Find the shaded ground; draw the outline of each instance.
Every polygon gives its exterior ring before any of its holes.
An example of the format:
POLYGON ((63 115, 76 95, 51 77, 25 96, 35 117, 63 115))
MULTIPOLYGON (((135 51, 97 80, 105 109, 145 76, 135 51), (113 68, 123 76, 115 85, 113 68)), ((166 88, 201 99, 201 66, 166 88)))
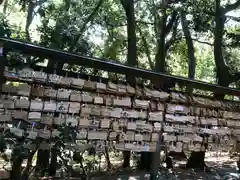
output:
MULTIPOLYGON (((171 172, 163 172, 161 176, 160 174, 159 180, 167 180, 165 179, 174 180, 218 180, 225 179, 228 174, 231 173, 237 173, 236 169, 227 166, 223 166, 223 167, 216 169, 216 172, 205 172, 196 170, 188 169, 184 169, 176 168, 171 172)), ((106 176, 101 178, 99 177, 95 178, 91 178, 91 179, 96 180, 104 179, 105 180, 146 180, 150 179, 148 174, 147 174, 144 172, 124 172, 120 173, 110 177, 106 177, 106 176)))
MULTIPOLYGON (((199 170, 187 169, 180 168, 182 164, 186 162, 180 162, 182 161, 175 162, 176 167, 171 170, 173 171, 168 171, 165 169, 160 170, 160 175, 159 180, 197 180, 229 180, 231 179, 226 176, 229 174, 234 173, 238 176, 237 171, 236 159, 229 159, 228 156, 224 155, 225 156, 217 157, 206 157, 205 161, 209 168, 210 167, 211 167, 209 172, 204 172, 199 170)), ((145 172, 142 172, 130 170, 129 171, 119 172, 114 174, 110 176, 106 173, 98 174, 93 177, 95 178, 90 178, 88 179, 95 180, 148 180, 149 178, 149 174, 145 172)), ((240 179, 239 177, 233 180, 240 179)))
MULTIPOLYGON (((233 173, 232 175, 238 176, 236 162, 237 161, 233 159, 229 159, 226 155, 222 157, 214 158, 210 157, 206 158, 206 164, 210 167, 210 172, 205 172, 198 170, 188 169, 184 169, 177 167, 173 168, 172 172, 166 172, 166 170, 163 170, 159 172, 163 174, 159 176, 159 180, 167 180, 165 179, 172 180, 222 180, 227 180, 231 178, 227 177, 229 174, 233 173)), ((126 171, 114 175, 110 177, 105 176, 105 177, 100 178, 100 177, 95 178, 91 178, 91 179, 98 180, 102 179, 107 180, 145 180, 149 179, 149 175, 145 172, 131 172, 133 171, 127 172, 126 171)), ((175 164, 180 164, 183 162, 178 162, 175 164)), ((235 179, 240 179, 239 177, 235 179)))

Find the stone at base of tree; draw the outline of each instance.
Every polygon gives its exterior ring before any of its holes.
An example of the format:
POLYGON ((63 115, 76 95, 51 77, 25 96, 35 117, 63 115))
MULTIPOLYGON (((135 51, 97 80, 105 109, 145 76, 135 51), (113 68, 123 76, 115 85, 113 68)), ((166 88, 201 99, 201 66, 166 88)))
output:
POLYGON ((205 155, 205 151, 201 152, 192 152, 187 162, 186 167, 187 168, 198 168, 204 170, 204 169, 206 166, 205 161, 204 163, 205 155))

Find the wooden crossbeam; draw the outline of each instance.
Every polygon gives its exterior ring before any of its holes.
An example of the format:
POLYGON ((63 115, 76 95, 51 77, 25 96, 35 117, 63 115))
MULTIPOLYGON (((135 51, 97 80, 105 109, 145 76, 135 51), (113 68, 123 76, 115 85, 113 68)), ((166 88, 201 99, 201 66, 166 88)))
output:
POLYGON ((182 86, 186 86, 186 87, 190 86, 196 89, 206 90, 209 91, 237 96, 240 96, 240 90, 232 88, 227 87, 223 87, 218 85, 195 80, 188 79, 183 77, 175 76, 148 70, 129 66, 114 62, 110 60, 103 59, 92 57, 79 55, 70 53, 65 51, 61 51, 44 47, 37 45, 11 39, 0 38, 0 42, 2 42, 4 47, 4 51, 12 50, 20 52, 28 55, 42 57, 56 60, 61 64, 66 63, 72 65, 78 65, 96 69, 121 74, 127 75, 132 74, 136 77, 147 79, 155 82, 159 81, 159 82, 163 81, 168 82, 168 81, 173 82, 182 86))

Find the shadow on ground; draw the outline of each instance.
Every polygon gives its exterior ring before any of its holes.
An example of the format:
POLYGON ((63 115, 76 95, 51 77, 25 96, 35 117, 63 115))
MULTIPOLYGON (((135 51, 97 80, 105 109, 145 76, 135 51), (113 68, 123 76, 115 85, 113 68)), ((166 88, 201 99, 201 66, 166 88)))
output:
MULTIPOLYGON (((160 175, 158 179, 161 180, 230 180, 230 176, 236 178, 232 178, 232 180, 236 180, 240 178, 237 172, 236 163, 233 162, 235 161, 229 160, 230 161, 226 161, 222 162, 220 161, 215 161, 207 162, 207 166, 211 168, 206 172, 201 170, 193 169, 187 169, 176 167, 178 168, 174 168, 170 171, 164 170, 160 170, 160 175)), ((98 180, 102 179, 107 180, 148 180, 150 175, 146 172, 132 171, 122 171, 115 174, 110 175, 112 176, 106 175, 101 176, 103 177, 90 178, 93 180, 98 180)))

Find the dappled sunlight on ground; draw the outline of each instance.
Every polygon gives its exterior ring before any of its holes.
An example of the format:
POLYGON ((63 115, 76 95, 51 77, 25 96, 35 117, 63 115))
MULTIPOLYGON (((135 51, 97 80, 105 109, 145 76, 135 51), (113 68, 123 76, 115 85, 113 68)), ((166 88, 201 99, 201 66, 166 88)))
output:
MULTIPOLYGON (((186 169, 184 168, 185 166, 186 161, 181 160, 181 161, 174 160, 174 168, 171 170, 167 171, 166 169, 164 170, 160 170, 160 174, 159 180, 167 180, 165 179, 172 180, 213 180, 230 179, 225 176, 227 175, 227 174, 232 173, 237 175, 238 170, 237 167, 236 158, 229 158, 228 154, 224 154, 224 153, 216 155, 216 154, 207 153, 206 156, 205 161, 208 167, 210 167, 210 171, 206 172, 200 170, 186 169), (227 178, 223 178, 224 176, 227 178)), ((93 176, 95 177, 89 179, 96 180, 146 180, 150 179, 150 175, 146 172, 130 170, 131 169, 127 170, 119 171, 110 176, 109 176, 107 172, 97 176, 93 176)), ((121 163, 121 159, 116 159, 114 164, 112 160, 113 165, 115 166, 116 164, 120 165, 115 167, 120 167, 121 163)), ((104 161, 104 159, 102 163, 106 163, 104 161)))
MULTIPOLYGON (((206 172, 199 170, 188 169, 178 168, 180 167, 187 162, 181 161, 176 161, 175 164, 176 167, 172 169, 169 173, 171 177, 167 178, 165 176, 163 177, 158 178, 162 180, 168 179, 189 180, 218 180, 225 179, 227 180, 231 178, 225 176, 230 173, 237 174, 237 167, 236 160, 238 159, 231 159, 226 155, 228 154, 223 154, 216 156, 213 157, 207 154, 205 159, 207 166, 209 166, 211 170, 210 172, 206 172)), ((128 174, 120 175, 115 179, 122 180, 142 180, 149 179, 149 175, 144 174, 144 172, 136 172, 136 175, 132 174, 128 174)), ((113 175, 109 180, 114 179, 113 175)))

